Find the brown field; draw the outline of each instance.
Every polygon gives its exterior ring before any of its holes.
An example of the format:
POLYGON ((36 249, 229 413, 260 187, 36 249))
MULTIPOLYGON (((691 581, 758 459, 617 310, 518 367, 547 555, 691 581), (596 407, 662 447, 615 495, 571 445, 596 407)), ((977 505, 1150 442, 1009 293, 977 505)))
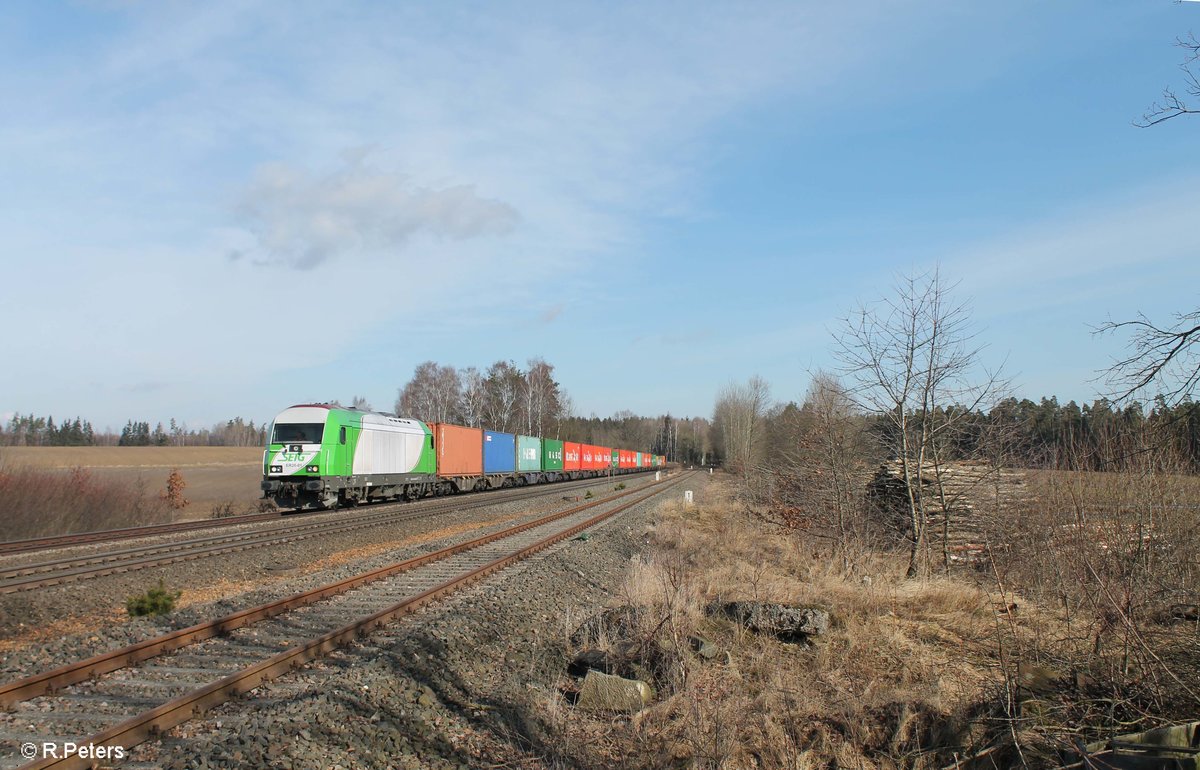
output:
POLYGON ((1082 505, 1109 507, 1143 503, 1147 495, 1170 498, 1172 502, 1189 503, 1200 499, 1200 476, 1183 473, 1140 473, 1097 471, 1076 471, 1025 469, 1016 469, 1025 475, 1031 491, 1040 497, 1057 495, 1069 498, 1082 505))
POLYGON ((258 447, 2 447, 0 451, 0 463, 10 469, 20 467, 62 472, 66 476, 74 467, 86 468, 96 480, 145 484, 147 490, 156 493, 165 489, 167 477, 173 468, 178 468, 187 484, 184 494, 191 504, 176 513, 178 520, 210 517, 215 506, 232 503, 236 512, 241 513, 255 506, 261 495, 259 485, 262 475, 262 449, 258 447))

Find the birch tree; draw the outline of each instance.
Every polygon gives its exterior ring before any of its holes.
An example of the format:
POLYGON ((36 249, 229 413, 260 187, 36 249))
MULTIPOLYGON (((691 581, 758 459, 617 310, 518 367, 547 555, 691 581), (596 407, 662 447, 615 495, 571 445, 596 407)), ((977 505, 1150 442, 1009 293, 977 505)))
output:
POLYGON ((731 382, 719 392, 714 410, 714 424, 718 424, 726 461, 732 470, 748 481, 758 458, 764 426, 764 419, 770 404, 769 386, 764 379, 756 375, 744 384, 731 382))
POLYGON ((898 460, 906 492, 909 546, 908 577, 913 577, 928 571, 927 538, 928 496, 922 493, 922 472, 928 465, 934 472, 935 494, 942 494, 942 446, 967 416, 984 405, 990 406, 1003 394, 1006 384, 996 372, 982 371, 968 307, 951 299, 952 285, 945 284, 937 269, 928 273, 901 277, 896 283, 893 295, 870 305, 861 305, 844 319, 835 337, 835 353, 853 384, 850 393, 862 409, 882 416, 888 425, 885 449, 898 460))
POLYGON ((483 425, 484 404, 486 397, 486 380, 476 367, 472 366, 463 370, 460 377, 462 386, 461 391, 460 414, 464 424, 470 427, 479 427, 483 425))
POLYGON ((521 372, 511 362, 497 361, 488 368, 487 372, 483 413, 484 423, 492 429, 511 433, 520 424, 519 401, 522 393, 523 379, 521 372))
POLYGON ((558 385, 553 378, 553 366, 539 358, 529 359, 529 369, 525 374, 523 380, 523 390, 526 434, 530 435, 543 436, 551 420, 557 416, 559 410, 558 385))
POLYGON ((457 371, 451 366, 439 366, 436 362, 426 361, 416 367, 413 378, 400 391, 395 408, 398 415, 412 417, 428 422, 452 422, 458 420, 458 408, 461 397, 461 383, 457 371))

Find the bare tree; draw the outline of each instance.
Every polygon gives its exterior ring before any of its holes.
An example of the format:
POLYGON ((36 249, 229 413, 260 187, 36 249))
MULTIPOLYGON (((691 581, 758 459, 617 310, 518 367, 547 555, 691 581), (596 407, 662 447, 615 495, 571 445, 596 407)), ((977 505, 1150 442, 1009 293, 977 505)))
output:
MULTIPOLYGON (((1168 88, 1163 91, 1162 100, 1153 104, 1150 108, 1135 125, 1145 128, 1185 114, 1194 114, 1200 112, 1200 110, 1189 106, 1174 90, 1168 88)), ((1187 39, 1177 39, 1176 44, 1188 52, 1187 57, 1180 67, 1184 74, 1187 92, 1191 97, 1200 99, 1200 78, 1192 68, 1194 63, 1200 60, 1200 40, 1190 33, 1187 39)))
POLYGON ((1171 326, 1160 327, 1141 314, 1134 320, 1116 322, 1110 321, 1097 328, 1097 334, 1131 331, 1130 346, 1133 350, 1126 358, 1115 361, 1107 372, 1108 382, 1115 392, 1115 400, 1120 401, 1130 398, 1154 383, 1162 384, 1169 389, 1164 395, 1168 402, 1177 402, 1192 396, 1200 380, 1200 309, 1187 313, 1177 313, 1171 326))
POLYGON ((726 460, 732 470, 742 475, 744 481, 748 481, 758 458, 765 415, 770 405, 769 386, 763 378, 756 375, 743 384, 731 382, 719 392, 714 411, 714 423, 718 423, 726 460))
POLYGON ((354 395, 352 402, 352 408, 367 411, 371 411, 373 408, 368 402, 366 398, 362 396, 354 395))
POLYGON ((560 405, 559 412, 555 420, 554 438, 558 439, 562 439, 562 431, 564 423, 571 421, 575 416, 575 408, 574 401, 565 391, 560 393, 559 400, 560 405))
POLYGON ((805 444, 809 448, 815 479, 811 487, 818 502, 826 511, 836 532, 837 546, 844 569, 849 569, 851 544, 862 533, 855 512, 861 509, 857 504, 865 457, 863 449, 862 421, 856 411, 853 399, 839 380, 830 373, 818 371, 813 376, 802 410, 811 416, 812 432, 805 444))
POLYGON ((450 422, 458 419, 458 406, 461 399, 461 385, 458 374, 452 366, 440 366, 431 360, 416 366, 413 379, 401 390, 395 407, 397 414, 414 417, 429 422, 450 422))
POLYGON ((954 430, 965 416, 997 399, 1006 386, 997 373, 980 372, 967 305, 952 303, 949 292, 954 288, 943 283, 937 269, 927 274, 901 277, 892 296, 872 306, 861 306, 844 319, 835 339, 835 353, 855 385, 850 391, 860 408, 884 417, 889 427, 886 440, 888 451, 898 459, 907 496, 909 551, 908 577, 916 576, 927 570, 927 496, 921 493, 922 471, 931 465, 938 480, 941 472, 940 438, 954 430))
POLYGON ((524 406, 526 432, 530 435, 543 436, 550 421, 559 414, 558 384, 553 380, 553 366, 538 357, 529 360, 529 370, 525 373, 522 391, 524 406))
POLYGON ((486 380, 476 367, 472 366, 462 370, 460 377, 462 387, 459 411, 463 421, 468 427, 481 427, 483 423, 483 412, 486 395, 486 380))
POLYGON ((487 369, 486 390, 483 408, 484 423, 495 430, 511 432, 521 423, 520 416, 519 401, 522 393, 523 381, 522 373, 511 362, 497 361, 487 369))

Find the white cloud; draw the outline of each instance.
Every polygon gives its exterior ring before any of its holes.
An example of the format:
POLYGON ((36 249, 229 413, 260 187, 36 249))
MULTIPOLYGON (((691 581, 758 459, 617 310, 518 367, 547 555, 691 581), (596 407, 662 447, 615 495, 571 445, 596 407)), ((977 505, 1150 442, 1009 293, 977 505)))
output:
MULTIPOLYGON (((250 255, 253 261, 264 264, 283 264, 300 269, 310 269, 339 254, 364 251, 377 252, 400 249, 415 235, 424 234, 454 240, 501 235, 511 232, 519 218, 515 209, 502 201, 479 196, 473 185, 461 184, 435 189, 420 187, 402 175, 369 170, 359 162, 354 162, 332 174, 317 176, 280 162, 260 167, 238 204, 238 216, 255 236, 262 255, 250 255)), ((230 254, 240 258, 240 250, 230 254)))
POLYGON ((27 367, 0 374, 0 387, 21 410, 86 412, 100 423, 193 403, 214 419, 237 409, 233 388, 264 391, 296 367, 320 365, 371 339, 371 358, 409 372, 407 341, 440 332, 473 339, 520 308, 531 316, 607 285, 619 286, 645 221, 688 215, 721 148, 711 135, 759 104, 803 96, 804 114, 816 118, 824 99, 895 98, 876 76, 919 35, 908 4, 756 2, 745 4, 450 5, 259 3, 235 0, 200 5, 146 3, 102 24, 83 40, 47 38, 35 58, 9 61, 0 70, 0 87, 18 107, 0 129, 8 185, 0 192, 0 223, 6 253, 20 256, 24 280, 0 284, 0 319, 14 326, 36 318, 39 332, 9 343, 27 367), (304 345, 280 344, 277 309, 298 295, 314 302, 286 305, 305 317, 304 345), (327 289, 338 298, 336 320, 322 316, 315 298, 327 289), (42 294, 24 287, 44 286, 72 299, 50 312, 42 294), (372 151, 332 172, 346 148, 364 146, 372 151), (173 382, 149 394, 120 391, 129 383, 173 382), (256 260, 312 269, 303 272, 250 269, 256 260), (359 255, 349 281, 331 275, 359 255), (64 375, 63 360, 89 380, 64 375), (846 90, 845 76, 856 71, 859 83, 846 90))

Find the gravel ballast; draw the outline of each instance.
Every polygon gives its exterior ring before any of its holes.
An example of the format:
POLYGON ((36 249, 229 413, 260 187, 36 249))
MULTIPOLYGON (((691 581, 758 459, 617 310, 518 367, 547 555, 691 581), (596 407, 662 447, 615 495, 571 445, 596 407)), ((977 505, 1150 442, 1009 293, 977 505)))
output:
POLYGON ((625 578, 632 558, 646 549, 655 507, 681 489, 677 487, 594 528, 586 540, 568 540, 357 643, 175 729, 167 737, 132 750, 133 766, 189 767, 472 768, 497 765, 552 766, 559 750, 551 730, 539 717, 549 700, 561 697, 554 687, 569 656, 567 636, 579 622, 611 601, 625 578))
MULTIPOLYGON (((589 489, 599 498, 613 494, 613 483, 605 481, 568 489, 553 484, 544 498, 499 503, 482 508, 434 516, 261 549, 218 556, 37 591, 0 597, 0 626, 10 635, 45 633, 33 643, 25 643, 0 653, 0 680, 12 680, 255 605, 265 603, 512 525, 519 521, 578 505, 589 489), (192 597, 212 595, 215 601, 195 601, 170 615, 156 618, 128 619, 123 608, 126 598, 154 586, 161 577, 168 591, 184 587, 183 603, 192 597), (354 556, 360 550, 372 553, 366 558, 354 556), (61 629, 44 632, 57 623, 61 629), (62 632, 62 624, 76 632, 62 632), (394 545, 383 550, 380 544, 394 545)), ((649 481, 636 476, 638 484, 626 482, 631 489, 649 481)))

